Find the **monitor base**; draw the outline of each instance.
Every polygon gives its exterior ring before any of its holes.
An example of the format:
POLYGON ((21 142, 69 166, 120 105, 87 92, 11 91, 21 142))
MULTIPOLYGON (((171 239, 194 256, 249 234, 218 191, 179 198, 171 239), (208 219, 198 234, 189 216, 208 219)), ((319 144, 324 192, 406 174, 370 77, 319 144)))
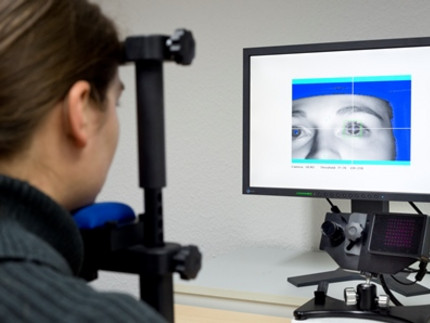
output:
MULTIPOLYGON (((363 276, 358 273, 344 270, 340 268, 330 271, 317 273, 313 274, 290 277, 287 278, 287 281, 297 287, 302 287, 316 285, 323 281, 330 283, 344 282, 348 281, 365 280, 363 276)), ((408 280, 408 273, 399 273, 395 275, 396 279, 409 285, 404 285, 397 283, 394 279, 387 275, 385 279, 387 284, 390 289, 404 296, 410 297, 411 296, 416 296, 430 294, 430 289, 418 284, 411 285, 412 281, 408 280)), ((374 282, 378 282, 378 280, 374 280, 374 282)))
POLYGON ((294 311, 294 320, 291 322, 300 322, 308 320, 312 322, 369 322, 414 323, 427 323, 430 318, 430 305, 414 306, 405 306, 381 308, 377 308, 374 310, 360 310, 356 305, 348 306, 343 301, 327 296, 323 304, 317 304, 315 297, 294 311))

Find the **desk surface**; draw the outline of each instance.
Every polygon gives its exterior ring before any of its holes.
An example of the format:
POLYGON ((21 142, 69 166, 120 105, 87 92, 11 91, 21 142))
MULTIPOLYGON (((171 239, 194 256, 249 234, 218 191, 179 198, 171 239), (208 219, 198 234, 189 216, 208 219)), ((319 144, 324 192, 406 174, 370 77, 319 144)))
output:
MULTIPOLYGON (((268 317, 273 320, 264 320, 259 322, 288 322, 293 316, 293 311, 313 297, 316 286, 311 286, 298 288, 287 282, 287 277, 337 269, 338 265, 324 252, 305 252, 286 250, 282 248, 250 248, 232 252, 212 259, 204 259, 202 270, 195 280, 187 281, 181 280, 175 274, 175 302, 177 306, 177 323, 248 322, 258 322, 259 316, 268 317), (233 319, 213 320, 225 317, 222 315, 233 315, 233 319)), ((92 285, 101 290, 106 290, 104 285, 108 280, 111 284, 110 290, 121 291, 134 294, 139 299, 139 284, 137 275, 100 272, 101 279, 94 281, 92 285)), ((339 299, 343 298, 344 287, 354 287, 363 281, 355 281, 344 283, 334 283, 329 286, 328 295, 339 299)), ((429 295, 418 296, 407 298, 395 293, 401 302, 406 305, 429 304, 429 295)), ((430 275, 423 280, 422 285, 430 287, 430 275)), ((378 296, 382 292, 378 284, 378 296)))
MULTIPOLYGON (((333 270, 338 268, 335 262, 324 252, 305 252, 295 251, 278 248, 250 248, 233 252, 204 262, 202 269, 196 280, 188 281, 176 280, 175 287, 175 299, 177 304, 218 309, 289 318, 293 318, 293 311, 313 297, 316 286, 302 287, 298 288, 287 282, 287 277, 333 270)), ((363 281, 342 282, 329 285, 328 295, 343 300, 344 287, 354 287, 363 281)), ((406 298, 395 293, 399 300, 406 305, 428 304, 428 295, 406 298)), ((430 286, 430 276, 423 280, 424 286, 430 286)), ((378 296, 382 291, 378 284, 378 296)))
POLYGON ((175 323, 218 323, 223 322, 240 323, 244 322, 249 323, 288 323, 292 321, 290 319, 272 316, 253 314, 206 308, 200 307, 181 305, 175 305, 175 323))
POLYGON ((292 318, 294 309, 300 306, 313 297, 315 286, 300 288, 295 287, 287 282, 287 277, 299 275, 309 272, 324 270, 328 268, 336 268, 335 264, 324 252, 313 253, 309 256, 304 255, 301 251, 286 250, 281 248, 245 248, 203 262, 202 269, 196 280, 187 281, 175 280, 175 299, 178 304, 204 307, 266 315, 270 315, 288 318, 292 318))

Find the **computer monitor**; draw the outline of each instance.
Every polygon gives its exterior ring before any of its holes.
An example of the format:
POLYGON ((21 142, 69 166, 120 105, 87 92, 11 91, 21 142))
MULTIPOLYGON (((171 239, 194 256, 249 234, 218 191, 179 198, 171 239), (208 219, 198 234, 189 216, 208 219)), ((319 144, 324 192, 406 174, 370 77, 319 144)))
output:
POLYGON ((243 194, 254 194, 343 199, 352 200, 352 211, 366 212, 377 211, 388 211, 388 201, 413 201, 430 202, 430 38, 393 39, 310 44, 252 48, 243 49, 243 194))

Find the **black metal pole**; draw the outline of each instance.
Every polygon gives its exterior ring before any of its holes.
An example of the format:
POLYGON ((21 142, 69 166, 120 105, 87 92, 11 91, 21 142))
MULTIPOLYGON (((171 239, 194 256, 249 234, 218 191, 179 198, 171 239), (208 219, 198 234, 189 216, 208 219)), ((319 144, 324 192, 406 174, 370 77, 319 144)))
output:
MULTIPOLYGON (((172 276, 175 271, 181 274, 184 279, 195 277, 201 266, 201 255, 196 247, 184 248, 177 244, 164 242, 162 188, 166 186, 165 134, 164 127, 163 60, 174 60, 177 64, 189 65, 195 56, 195 44, 191 32, 180 28, 170 37, 160 35, 129 37, 124 44, 124 62, 135 62, 136 71, 137 115, 138 135, 139 171, 139 186, 144 189, 145 211, 141 218, 143 223, 143 246, 137 249, 133 247, 124 254, 127 258, 134 259, 135 251, 145 262, 138 265, 140 278, 141 299, 153 307, 170 322, 174 322, 173 280, 172 276), (127 257, 130 250, 131 256, 127 257)), ((135 267, 131 264, 130 270, 135 267)))
MULTIPOLYGON (((139 186, 144 189, 145 212, 143 216, 144 239, 143 243, 145 247, 160 251, 159 258, 167 257, 169 263, 168 250, 164 250, 162 187, 166 186, 164 115, 163 76, 162 62, 157 60, 143 60, 136 63, 137 108, 139 163, 139 186)), ((153 270, 147 270, 140 274, 140 287, 141 299, 153 307, 170 322, 174 322, 173 280, 172 276, 173 272, 168 270, 161 270, 154 265, 153 270)), ((151 268, 151 263, 146 265, 151 268)))
POLYGON ((138 222, 122 223, 108 222, 101 226, 90 230, 81 230, 86 250, 83 275, 88 280, 96 279, 98 269, 138 274, 140 278, 140 292, 141 300, 152 306, 156 310, 169 322, 174 323, 173 273, 179 273, 182 279, 194 279, 201 268, 202 256, 196 246, 182 246, 176 243, 165 243, 163 231, 163 211, 162 188, 166 186, 163 78, 162 62, 166 60, 174 60, 177 64, 189 65, 194 57, 194 42, 191 32, 179 28, 170 38, 162 35, 128 37, 124 43, 123 63, 135 62, 136 72, 137 113, 139 168, 139 186, 144 189, 144 201, 145 211, 138 222))
POLYGON ((142 60, 136 62, 137 110, 139 157, 139 165, 140 187, 146 189, 159 189, 166 186, 165 155, 164 114, 163 79, 163 75, 162 62, 155 60, 142 60))
POLYGON ((145 212, 143 220, 144 222, 144 245, 148 247, 159 247, 164 245, 163 224, 162 188, 166 186, 165 136, 164 129, 164 111, 163 78, 162 62, 155 60, 136 61, 137 110, 138 134, 139 170, 139 181, 140 187, 144 189, 145 212))
POLYGON ((161 275, 140 275, 140 298, 153 307, 169 322, 174 322, 174 310, 173 281, 172 274, 165 274, 161 275))

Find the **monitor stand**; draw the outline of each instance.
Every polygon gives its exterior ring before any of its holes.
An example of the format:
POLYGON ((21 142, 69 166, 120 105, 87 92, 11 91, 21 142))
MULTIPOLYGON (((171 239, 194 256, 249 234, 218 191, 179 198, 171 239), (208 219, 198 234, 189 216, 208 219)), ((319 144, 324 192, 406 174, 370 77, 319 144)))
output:
MULTIPOLYGON (((324 281, 328 283, 334 283, 366 279, 360 274, 338 268, 336 270, 292 277, 288 277, 287 281, 297 287, 302 287, 314 285, 318 285, 320 282, 324 281)), ((408 273, 399 273, 395 275, 397 280, 408 285, 403 285, 398 283, 392 278, 389 276, 385 278, 387 284, 390 289, 404 296, 416 296, 430 294, 430 289, 418 284, 411 285, 412 281, 408 280, 408 273)), ((351 212, 364 213, 389 212, 389 202, 387 201, 351 200, 351 212)))

